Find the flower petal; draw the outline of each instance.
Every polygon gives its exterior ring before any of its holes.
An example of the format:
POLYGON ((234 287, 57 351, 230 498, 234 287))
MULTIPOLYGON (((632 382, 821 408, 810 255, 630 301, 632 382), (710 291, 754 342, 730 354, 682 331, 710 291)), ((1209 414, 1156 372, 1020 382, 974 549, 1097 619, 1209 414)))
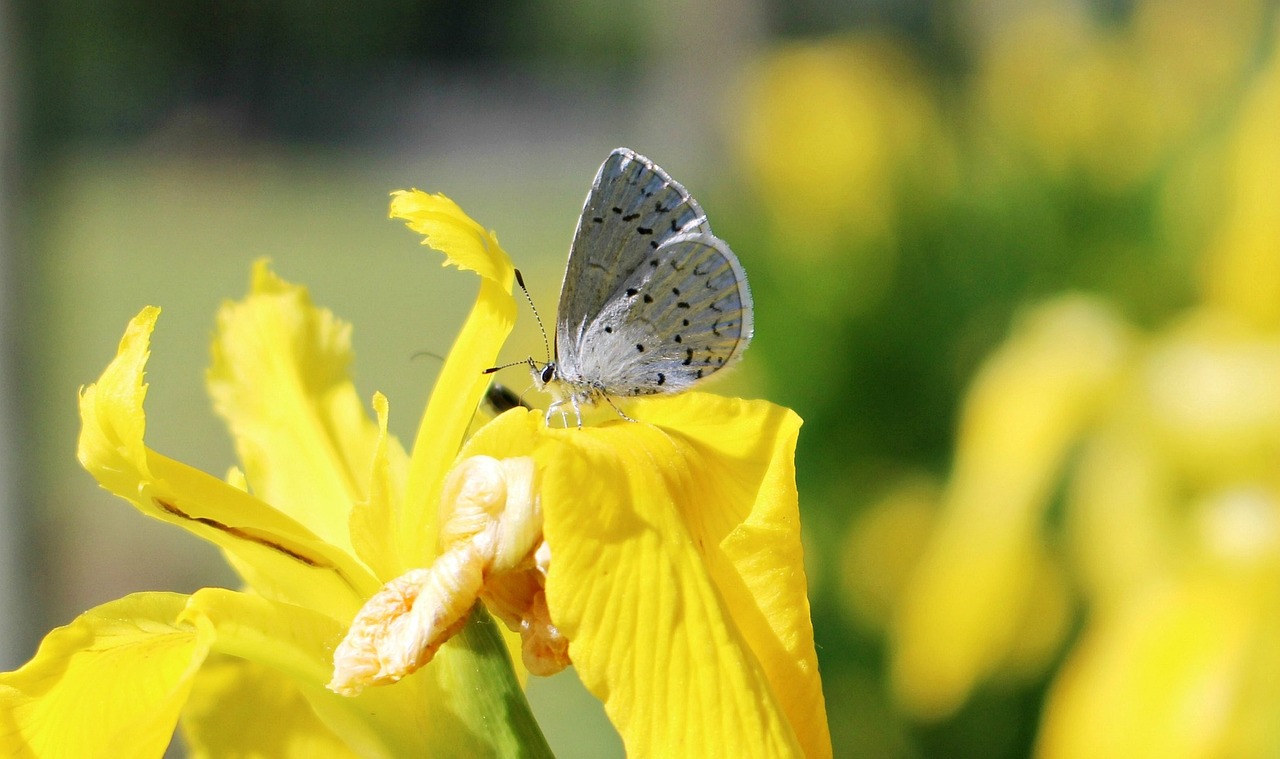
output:
POLYGON ((368 689, 357 697, 340 696, 323 687, 331 675, 331 653, 345 631, 345 625, 309 610, 244 593, 210 588, 194 593, 182 618, 216 633, 214 650, 263 664, 291 680, 325 726, 357 754, 369 757, 440 756, 510 756, 532 727, 508 716, 509 698, 522 697, 503 653, 479 652, 463 644, 452 646, 454 656, 439 659, 446 665, 429 667, 407 677, 390 687, 368 689), (494 662, 502 662, 501 681, 495 678, 494 662), (476 687, 477 682, 496 687, 489 689, 476 687))
POLYGON ((149 450, 142 441, 145 428, 143 370, 158 309, 147 308, 131 322, 116 356, 96 384, 83 389, 80 401, 82 428, 79 443, 80 462, 105 488, 135 504, 144 514, 178 525, 224 549, 229 560, 253 588, 264 595, 317 609, 345 621, 355 614, 362 599, 376 591, 379 583, 349 554, 321 540, 297 522, 250 495, 218 479, 149 450))
POLYGON ((1032 598, 1032 581, 1048 558, 1040 537, 1040 524, 1059 471, 1072 444, 1105 400, 1127 356, 1126 328, 1106 306, 1081 298, 1066 298, 1041 307, 981 371, 966 399, 953 472, 945 492, 936 531, 909 583, 893 627, 893 682, 901 702, 916 715, 936 717, 953 713, 980 679, 991 674, 1007 654, 1032 598))
POLYGON ((482 277, 477 300, 448 356, 434 387, 414 443, 399 535, 403 570, 428 565, 436 550, 436 508, 446 472, 453 461, 490 378, 481 372, 494 365, 499 349, 514 324, 516 313, 512 292, 514 268, 494 236, 460 210, 456 204, 444 196, 415 191, 393 193, 391 217, 405 219, 409 227, 427 237, 423 242, 446 254, 446 263, 477 272, 482 277))
POLYGON ((397 519, 403 508, 404 498, 403 491, 408 469, 408 457, 395 439, 387 433, 388 412, 388 400, 378 392, 372 402, 377 417, 378 436, 373 455, 372 473, 369 478, 369 491, 367 500, 354 504, 350 517, 350 530, 352 543, 358 555, 380 580, 385 582, 394 577, 400 569, 398 558, 397 519))
MULTIPOLYGON (((1188 757, 1265 755, 1267 751, 1231 751, 1227 731, 1237 710, 1249 707, 1242 688, 1250 673, 1250 647, 1261 642, 1270 649, 1273 642, 1257 640, 1260 607, 1248 586, 1237 578, 1194 579, 1149 587, 1118 612, 1092 621, 1049 692, 1036 754, 1049 759, 1060 757, 1188 757)), ((1274 704, 1269 717, 1274 727, 1274 704)))
POLYGON ((303 524, 327 542, 351 551, 348 521, 353 502, 367 498, 369 468, 379 431, 368 417, 347 372, 351 361, 350 326, 311 303, 305 288, 282 281, 261 260, 255 264, 249 294, 241 301, 224 304, 219 314, 208 384, 217 411, 229 424, 249 484, 256 495, 303 524))
POLYGON ((168 593, 138 593, 94 608, 68 625, 49 632, 32 661, 13 672, 0 674, 0 754, 7 756, 65 756, 88 757, 161 756, 168 745, 194 677, 209 650, 210 638, 187 625, 174 623, 187 597, 168 593))
MULTIPOLYGON (((199 591, 188 605, 183 618, 196 625, 209 628, 215 635, 219 652, 263 664, 293 682, 324 724, 357 752, 372 756, 392 756, 431 755, 426 735, 440 699, 434 683, 425 678, 388 697, 385 688, 368 699, 344 699, 323 689, 330 669, 329 655, 333 645, 342 635, 344 626, 336 621, 302 608, 238 592, 212 588, 199 591)), ((235 717, 218 711, 209 717, 219 721, 235 717)))
POLYGON ((269 667, 236 657, 212 655, 199 673, 182 717, 181 734, 191 756, 264 756, 300 759, 315 757, 358 757, 356 753, 325 726, 292 681, 269 667))
POLYGON ((671 423, 670 428, 623 421, 589 429, 548 430, 540 412, 506 414, 478 432, 462 455, 534 456, 541 468, 545 533, 551 556, 546 592, 552 619, 570 641, 570 655, 586 687, 601 698, 630 755, 831 756, 809 619, 799 541, 797 505, 791 461, 799 420, 790 412, 764 403, 727 400, 694 393, 635 405, 635 416, 671 423))
POLYGON ((444 266, 453 265, 464 271, 472 271, 489 280, 510 285, 513 275, 510 261, 498 242, 496 235, 472 219, 451 199, 440 193, 431 194, 416 190, 393 192, 389 216, 404 220, 410 229, 424 236, 423 243, 445 254, 444 266))
POLYGON ((713 478, 699 474, 690 478, 691 496, 683 517, 706 546, 720 546, 722 558, 710 550, 706 558, 716 586, 725 597, 734 621, 763 667, 772 689, 798 736, 807 756, 819 756, 830 752, 825 709, 817 663, 804 566, 794 462, 801 419, 792 411, 770 404, 691 393, 668 400, 636 404, 634 411, 647 421, 681 435, 696 451, 689 468, 712 473, 713 478))

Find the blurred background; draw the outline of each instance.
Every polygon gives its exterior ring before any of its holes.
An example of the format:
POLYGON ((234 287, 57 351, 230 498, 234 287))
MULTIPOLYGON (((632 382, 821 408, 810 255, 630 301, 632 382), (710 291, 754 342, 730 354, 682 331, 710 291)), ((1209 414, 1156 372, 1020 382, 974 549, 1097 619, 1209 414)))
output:
MULTIPOLYGON (((411 187, 446 193, 501 238, 549 322, 580 204, 601 160, 620 144, 650 156, 690 189, 749 270, 757 307, 755 344, 737 372, 715 389, 790 405, 805 419, 797 462, 815 631, 837 757, 1280 756, 1280 36, 1276 3, 1259 0, 639 1, 532 0, 353 3, 96 0, 0 1, 0 363, 0 670, 26 662, 46 630, 129 591, 235 584, 213 548, 142 517, 98 488, 75 463, 76 393, 110 361, 126 322, 146 303, 163 307, 148 369, 149 445, 218 475, 236 460, 203 389, 215 308, 246 291, 250 262, 262 256, 354 327, 357 387, 390 397, 392 430, 408 441, 439 365, 418 352, 446 353, 473 294, 386 211, 390 190, 411 187)), ((531 700, 554 748, 564 757, 622 755, 602 710, 567 673, 530 684, 531 700)), ((527 309, 505 351, 512 360, 543 351, 527 309)))

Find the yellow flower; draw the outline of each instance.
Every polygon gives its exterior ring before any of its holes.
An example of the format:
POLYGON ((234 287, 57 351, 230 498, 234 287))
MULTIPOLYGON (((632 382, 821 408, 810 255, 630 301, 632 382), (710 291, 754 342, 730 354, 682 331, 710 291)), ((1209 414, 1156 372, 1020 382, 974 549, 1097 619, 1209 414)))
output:
POLYGON ((416 567, 387 584, 364 606, 336 655, 333 689, 355 694, 439 666, 432 661, 477 597, 522 636, 524 661, 532 673, 552 673, 572 662, 587 688, 601 698, 630 755, 830 756, 831 749, 808 609, 794 477, 794 449, 800 422, 793 412, 765 403, 688 393, 677 397, 637 400, 627 412, 640 422, 613 419, 598 427, 554 429, 544 424, 543 412, 514 408, 476 432, 463 448, 441 491, 437 559, 428 566, 416 567))
POLYGON ((159 309, 147 307, 130 323, 115 360, 81 396, 80 461, 102 484, 149 516, 180 526, 218 545, 246 584, 243 593, 210 587, 189 595, 141 592, 97 608, 49 634, 31 662, 0 677, 0 753, 7 755, 160 756, 181 716, 183 737, 196 756, 256 752, 302 756, 488 755, 545 749, 511 671, 505 649, 486 615, 474 616, 462 643, 442 652, 439 667, 352 700, 327 691, 332 652, 355 612, 385 581, 432 558, 435 497, 484 387, 474 379, 493 359, 513 320, 510 265, 495 240, 445 198, 414 195, 424 232, 460 266, 482 274, 482 290, 423 419, 424 439, 410 458, 386 431, 387 401, 375 396, 376 423, 362 408, 348 375, 350 329, 259 263, 247 298, 221 309, 208 380, 215 406, 230 426, 244 468, 224 482, 146 448, 143 373, 159 309))
POLYGON ((759 200, 758 212, 773 248, 789 251, 786 256, 762 257, 761 264, 777 266, 775 275, 786 280, 790 289, 801 288, 790 305, 826 323, 833 313, 865 310, 876 302, 894 276, 898 229, 903 213, 944 196, 956 182, 957 164, 952 141, 920 64, 899 40, 864 35, 788 44, 771 51, 748 68, 742 82, 736 148, 746 185, 759 200), (841 277, 794 277, 796 262, 816 270, 838 266, 848 274, 841 277))
POLYGON ((81 460, 102 484, 149 514, 216 542, 245 581, 246 592, 207 588, 192 595, 140 594, 98 608, 49 635, 32 663, 0 677, 0 745, 15 752, 102 756, 160 754, 181 714, 183 734, 196 755, 267 751, 284 755, 505 755, 546 751, 480 599, 522 636, 524 659, 533 673, 558 671, 572 661, 588 689, 602 698, 631 755, 831 756, 806 595, 793 464, 799 418, 777 406, 697 394, 635 403, 637 423, 614 420, 594 429, 548 429, 539 410, 512 409, 462 442, 487 385, 486 375, 514 319, 511 265, 493 237, 447 199, 414 191, 395 194, 391 211, 482 282, 476 304, 449 355, 419 428, 411 457, 387 431, 387 401, 375 396, 376 422, 366 417, 346 376, 349 329, 259 264, 248 299, 222 309, 209 379, 216 406, 231 426, 245 470, 224 483, 145 448, 142 372, 157 311, 147 308, 131 325, 111 366, 82 396, 81 460), (83 703, 114 705, 86 712, 83 703))

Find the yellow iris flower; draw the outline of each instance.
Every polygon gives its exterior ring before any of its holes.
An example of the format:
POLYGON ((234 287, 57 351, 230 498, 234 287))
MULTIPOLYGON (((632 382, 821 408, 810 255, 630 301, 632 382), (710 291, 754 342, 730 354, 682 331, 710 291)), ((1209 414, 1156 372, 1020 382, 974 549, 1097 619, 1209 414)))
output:
POLYGON ((159 309, 147 307, 129 325, 114 362, 81 395, 80 461, 102 486, 154 517, 216 543, 245 583, 241 592, 209 587, 193 594, 137 593, 96 608, 49 634, 30 663, 0 676, 0 753, 16 756, 160 756, 178 725, 193 756, 245 753, 285 756, 492 756, 549 754, 529 714, 501 638, 477 597, 525 637, 524 659, 537 671, 554 671, 572 660, 587 688, 600 697, 631 755, 831 756, 806 595, 792 457, 800 420, 786 408, 693 393, 634 405, 635 423, 618 420, 584 430, 547 429, 539 412, 513 409, 464 440, 488 379, 480 371, 492 364, 515 319, 511 264, 494 237, 446 198, 414 191, 395 194, 391 210, 457 267, 480 275, 480 293, 438 379, 410 455, 387 430, 388 402, 378 394, 370 419, 349 380, 350 328, 259 263, 246 299, 223 306, 208 380, 215 406, 230 426, 243 467, 223 481, 146 448, 143 373, 159 309), (343 669, 355 660, 375 669, 343 669))

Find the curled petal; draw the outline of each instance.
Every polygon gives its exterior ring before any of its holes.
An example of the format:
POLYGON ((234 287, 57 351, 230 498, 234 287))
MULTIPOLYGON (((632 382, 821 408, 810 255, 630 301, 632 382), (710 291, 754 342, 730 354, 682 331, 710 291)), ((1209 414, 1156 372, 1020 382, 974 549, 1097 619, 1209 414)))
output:
MULTIPOLYGON (((485 456, 466 458, 450 472, 442 492, 441 552, 428 569, 415 569, 388 583, 364 605, 334 655, 334 675, 329 688, 344 695, 356 695, 364 686, 392 683, 428 664, 442 644, 460 630, 488 578, 502 576, 502 572, 529 565, 542 532, 532 459, 500 460, 485 456)), ((536 583, 514 597, 541 590, 536 583)))
POLYGON ((470 539, 490 527, 505 505, 507 495, 506 482, 501 462, 491 457, 479 456, 463 460, 448 474, 442 494, 440 509, 440 525, 439 542, 442 549, 456 542, 470 539))
POLYGON ((497 522, 492 562, 494 571, 505 571, 514 569, 528 563, 531 554, 542 542, 542 516, 540 502, 537 491, 536 468, 534 460, 528 456, 501 460, 507 484, 507 497, 502 518, 497 522))
POLYGON ((499 244, 496 235, 468 216, 454 201, 442 194, 413 190, 393 192, 389 217, 403 219, 409 228, 424 236, 423 243, 446 254, 444 265, 453 265, 464 271, 474 271, 483 278, 498 281, 511 278, 511 263, 499 244))
POLYGON ((540 507, 536 491, 535 465, 532 458, 526 457, 499 460, 488 456, 475 456, 463 460, 450 472, 442 493, 440 547, 445 552, 455 543, 466 540, 476 541, 492 571, 505 571, 521 565, 540 542, 542 525, 540 507))
POLYGON ((364 605, 334 655, 334 675, 327 687, 336 692, 348 696, 358 695, 365 686, 394 683, 428 663, 442 644, 460 630, 479 593, 483 578, 483 566, 472 546, 462 543, 458 549, 440 555, 430 568, 411 571, 387 584, 364 605))

